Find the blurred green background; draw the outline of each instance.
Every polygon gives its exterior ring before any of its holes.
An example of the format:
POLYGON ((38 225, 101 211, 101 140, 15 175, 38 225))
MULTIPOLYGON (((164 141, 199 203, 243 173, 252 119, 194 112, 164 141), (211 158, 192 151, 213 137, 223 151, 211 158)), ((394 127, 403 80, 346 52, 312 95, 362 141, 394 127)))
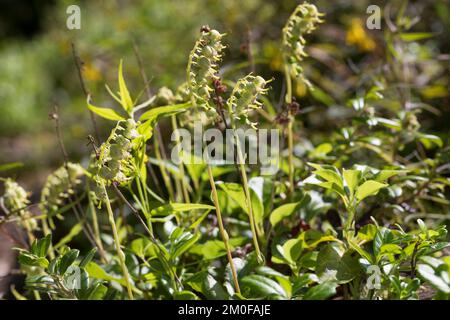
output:
MULTIPOLYGON (((152 90, 164 85, 174 89, 184 81, 187 58, 202 25, 208 25, 226 33, 227 52, 224 62, 224 71, 247 61, 246 46, 250 45, 257 72, 267 77, 278 77, 280 59, 278 51, 281 29, 289 15, 299 2, 294 0, 235 0, 219 1, 209 0, 171 1, 149 0, 87 1, 28 1, 0 0, 0 164, 21 161, 24 167, 1 172, 0 175, 17 177, 30 191, 40 188, 48 173, 62 163, 53 123, 47 118, 56 103, 59 107, 64 140, 72 160, 82 160, 90 151, 86 137, 93 132, 70 46, 73 41, 84 64, 83 73, 87 87, 96 105, 112 107, 116 105, 105 90, 105 83, 115 90, 119 60, 124 59, 124 75, 135 98, 144 90, 132 44, 137 43, 152 90), (67 6, 77 4, 81 10, 81 30, 68 30, 66 26, 67 6)), ((326 16, 326 21, 309 40, 309 57, 305 62, 305 72, 317 88, 313 97, 300 82, 296 87, 295 93, 306 106, 318 106, 317 112, 305 115, 305 126, 316 129, 324 135, 337 128, 346 115, 347 101, 373 80, 370 76, 382 73, 386 48, 384 40, 386 24, 383 19, 382 30, 369 30, 365 29, 366 9, 369 4, 378 4, 385 9, 388 2, 392 10, 401 6, 402 1, 337 0, 333 1, 312 1, 326 16)), ((449 77, 450 4, 448 0, 411 1, 410 14, 420 17, 414 28, 414 32, 432 32, 433 36, 423 40, 409 42, 406 53, 414 66, 420 69, 421 78, 411 80, 417 82, 413 92, 430 106, 430 112, 421 115, 420 121, 426 132, 448 135, 449 111, 448 95, 449 77)), ((97 118, 104 139, 111 123, 97 118)), ((279 90, 273 90, 270 97, 275 103, 279 98, 279 90)), ((275 80, 272 88, 279 89, 282 85, 275 80)))

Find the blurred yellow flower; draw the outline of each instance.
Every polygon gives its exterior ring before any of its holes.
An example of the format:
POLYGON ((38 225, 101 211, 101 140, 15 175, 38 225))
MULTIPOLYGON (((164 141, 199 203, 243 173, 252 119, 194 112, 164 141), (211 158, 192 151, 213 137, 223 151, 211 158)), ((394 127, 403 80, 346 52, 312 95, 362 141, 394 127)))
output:
POLYGON ((97 81, 101 79, 101 74, 99 70, 89 61, 88 61, 84 64, 83 69, 83 73, 86 79, 90 81, 97 81))
POLYGON ((296 80, 295 91, 295 95, 298 97, 302 97, 306 96, 308 87, 307 86, 303 81, 299 80, 297 82, 296 80))
POLYGON ((366 32, 363 27, 363 23, 361 19, 357 18, 353 18, 347 31, 346 38, 346 43, 349 45, 354 45, 358 47, 360 51, 368 52, 374 50, 376 46, 375 42, 366 32))

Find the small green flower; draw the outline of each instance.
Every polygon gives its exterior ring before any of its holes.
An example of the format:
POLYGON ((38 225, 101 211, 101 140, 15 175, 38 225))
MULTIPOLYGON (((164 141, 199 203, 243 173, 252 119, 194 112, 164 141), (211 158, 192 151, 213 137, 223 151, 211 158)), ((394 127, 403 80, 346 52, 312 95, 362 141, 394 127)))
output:
POLYGON ((307 56, 305 49, 306 40, 304 39, 304 35, 308 34, 315 30, 317 24, 322 23, 321 17, 323 16, 314 5, 307 3, 303 3, 297 7, 288 20, 283 30, 283 38, 282 47, 285 61, 288 65, 289 70, 293 77, 300 78, 308 85, 310 85, 309 81, 303 77, 303 70, 299 63, 307 56))
POLYGON ((224 35, 215 30, 211 30, 205 26, 201 31, 201 35, 196 43, 189 57, 189 62, 187 72, 188 84, 191 96, 197 106, 203 107, 209 110, 213 110, 210 106, 210 102, 209 102, 213 89, 211 85, 212 80, 216 79, 219 68, 218 62, 220 61, 222 57, 221 53, 225 46, 223 46, 221 40, 224 35))
POLYGON ((7 209, 11 211, 15 211, 26 207, 29 203, 27 192, 16 182, 9 178, 4 182, 5 192, 2 198, 3 198, 4 204, 7 209))
POLYGON ((32 214, 27 208, 30 203, 28 198, 28 194, 25 189, 12 179, 9 178, 4 181, 4 195, 0 199, 0 204, 3 208, 7 210, 6 214, 20 218, 17 222, 23 227, 30 231, 37 229, 37 223, 35 219, 31 218, 32 214))
POLYGON ((134 171, 132 151, 134 139, 141 137, 137 130, 137 123, 132 119, 122 121, 118 121, 116 127, 112 130, 108 140, 100 146, 98 158, 93 156, 91 162, 89 171, 93 174, 93 179, 96 183, 93 192, 96 197, 96 201, 104 199, 104 192, 99 187, 101 184, 108 185, 114 182, 120 185, 126 184, 131 178, 132 172, 134 171))
POLYGON ((230 97, 227 101, 228 108, 231 116, 237 119, 244 118, 247 124, 256 129, 256 123, 249 121, 249 115, 250 111, 261 107, 262 103, 257 100, 260 96, 266 93, 268 89, 266 88, 267 82, 266 80, 259 76, 254 76, 250 74, 238 80, 232 92, 230 97))
POLYGON ((84 174, 84 170, 79 164, 71 163, 67 163, 67 167, 65 166, 60 167, 48 176, 41 193, 41 203, 40 207, 43 212, 50 216, 54 214, 69 196, 69 195, 74 193, 73 188, 81 182, 80 177, 84 174))

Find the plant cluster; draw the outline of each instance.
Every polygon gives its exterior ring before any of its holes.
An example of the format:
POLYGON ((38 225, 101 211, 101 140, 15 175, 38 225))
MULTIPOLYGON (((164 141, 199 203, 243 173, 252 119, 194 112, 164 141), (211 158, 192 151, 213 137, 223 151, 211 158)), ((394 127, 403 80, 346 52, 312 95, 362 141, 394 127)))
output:
MULTIPOLYGON (((398 81, 411 81, 397 72, 397 63, 404 63, 402 55, 386 53, 391 73, 378 70, 363 93, 347 101, 352 117, 331 134, 313 143, 303 125, 308 120, 292 87, 306 80, 308 89, 321 102, 330 100, 325 92, 314 90, 301 65, 306 56, 306 38, 324 18, 314 4, 299 4, 288 20, 280 38, 285 90, 276 94, 266 78, 239 66, 227 79, 221 72, 224 34, 204 25, 187 61, 186 78, 175 94, 164 86, 142 103, 132 98, 124 78, 121 61, 119 68, 117 93, 107 87, 112 97, 120 104, 120 110, 92 105, 91 96, 86 97, 88 110, 114 124, 109 136, 103 143, 92 138, 92 149, 87 166, 67 162, 49 176, 41 194, 39 216, 30 212, 28 193, 11 179, 4 179, 5 191, 0 203, 3 212, 0 224, 16 221, 27 232, 17 244, 21 271, 26 278, 23 290, 13 292, 17 299, 386 299, 421 299, 425 291, 435 299, 450 299, 450 261, 445 223, 448 219, 449 147, 440 137, 422 131, 418 115, 422 104, 403 86, 390 86, 398 81), (200 118, 203 126, 232 130, 237 165, 212 165, 206 158, 195 164, 186 160, 194 156, 179 154, 181 162, 175 165, 166 155, 160 127, 168 118, 174 133, 181 123, 200 118), (263 176, 257 166, 245 165, 246 151, 236 133, 239 128, 280 128, 285 147, 280 152, 279 171, 272 176, 263 176), (75 216, 76 223, 66 236, 58 239, 53 235, 59 221, 75 216), (70 248, 82 232, 92 247, 80 256, 80 250, 70 248)), ((408 51, 408 42, 396 31, 387 38, 397 48, 408 51)), ((175 133, 176 145, 182 137, 175 133)), ((398 28, 411 28, 406 23, 398 28)))

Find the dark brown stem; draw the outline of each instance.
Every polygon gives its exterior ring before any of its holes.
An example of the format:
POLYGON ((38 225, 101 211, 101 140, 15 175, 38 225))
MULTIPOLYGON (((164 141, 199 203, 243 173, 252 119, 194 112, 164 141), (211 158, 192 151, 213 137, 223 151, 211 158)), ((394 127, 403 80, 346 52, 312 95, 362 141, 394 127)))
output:
MULTIPOLYGON (((105 257, 104 252, 101 244, 98 244, 95 238, 93 230, 90 226, 82 208, 79 202, 75 201, 69 193, 69 200, 74 203, 73 209, 77 220, 81 222, 86 220, 86 223, 82 223, 83 231, 85 235, 92 245, 99 248, 99 253, 104 260, 105 257)), ((70 189, 74 189, 74 185, 71 180, 70 173, 68 166, 69 161, 69 157, 63 141, 62 133, 60 128, 59 115, 59 109, 57 104, 54 105, 54 110, 50 117, 55 123, 55 130, 58 142, 63 156, 64 164, 67 174, 69 186, 70 189)))
MULTIPOLYGON (((86 88, 85 82, 82 73, 82 67, 83 63, 81 59, 77 54, 76 48, 74 43, 72 42, 71 41, 72 53, 73 57, 77 71, 80 83, 81 88, 86 99, 88 98, 89 94, 89 93, 86 88)), ((96 140, 100 143, 100 137, 98 128, 94 113, 90 110, 89 111, 95 135, 96 140)))

